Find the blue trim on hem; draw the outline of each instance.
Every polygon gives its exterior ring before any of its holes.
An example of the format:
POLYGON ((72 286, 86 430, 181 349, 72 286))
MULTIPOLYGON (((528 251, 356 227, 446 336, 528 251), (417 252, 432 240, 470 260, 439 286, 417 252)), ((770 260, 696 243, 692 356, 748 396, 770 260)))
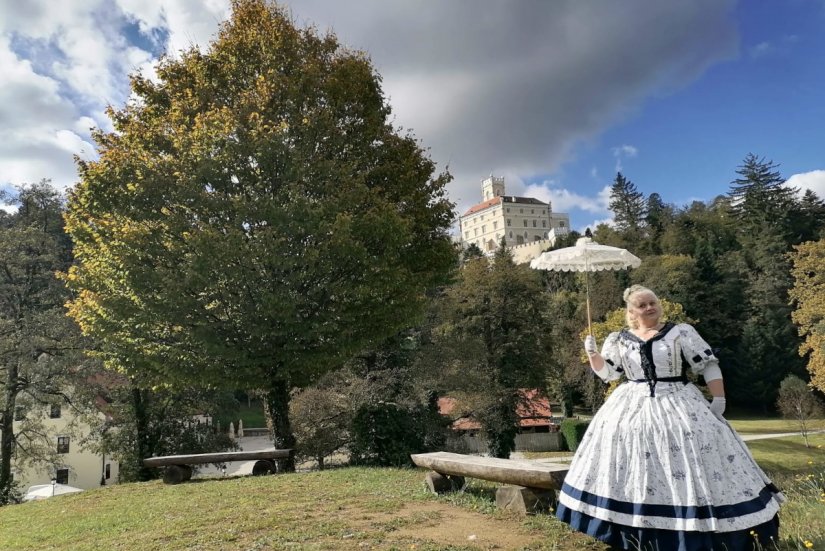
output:
POLYGON ((579 501, 606 510, 630 515, 664 517, 680 519, 724 519, 738 517, 754 513, 764 509, 767 504, 772 500, 775 493, 775 487, 771 484, 764 487, 757 497, 747 501, 729 505, 683 506, 660 504, 649 504, 624 501, 608 498, 580 490, 564 482, 562 492, 579 501))
POLYGON ((571 509, 559 503, 556 512, 557 518, 570 525, 573 529, 586 534, 609 545, 613 548, 640 551, 706 551, 759 550, 768 549, 771 541, 776 542, 779 537, 779 520, 777 515, 767 522, 737 531, 721 532, 684 531, 649 528, 640 528, 622 525, 598 519, 571 509))

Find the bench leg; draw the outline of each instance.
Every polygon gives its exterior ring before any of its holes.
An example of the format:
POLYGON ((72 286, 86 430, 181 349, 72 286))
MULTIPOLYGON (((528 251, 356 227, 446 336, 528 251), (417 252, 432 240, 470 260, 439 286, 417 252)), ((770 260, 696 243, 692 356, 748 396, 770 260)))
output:
POLYGON ((167 484, 178 484, 190 480, 192 475, 192 468, 186 465, 173 465, 168 467, 164 470, 163 481, 167 484))
POLYGON ((425 482, 432 493, 437 494, 447 493, 461 489, 465 483, 464 477, 453 475, 446 475, 433 471, 429 471, 425 477, 425 482))
POLYGON ((253 477, 254 476, 264 475, 276 472, 275 465, 272 461, 266 460, 257 460, 253 466, 252 473, 253 477))
POLYGON ((496 503, 497 507, 523 514, 532 514, 548 512, 555 502, 556 496, 554 491, 542 489, 509 485, 498 487, 496 494, 496 503))

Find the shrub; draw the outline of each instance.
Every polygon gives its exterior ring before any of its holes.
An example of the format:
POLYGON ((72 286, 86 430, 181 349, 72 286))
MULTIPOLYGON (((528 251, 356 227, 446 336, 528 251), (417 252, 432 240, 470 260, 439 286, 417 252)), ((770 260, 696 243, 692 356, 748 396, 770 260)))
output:
POLYGON ((561 431, 563 438, 564 446, 570 451, 576 451, 589 425, 589 421, 573 419, 564 419, 561 423, 561 431))
POLYGON ((359 465, 386 466, 412 466, 410 454, 423 452, 443 444, 443 439, 436 436, 437 431, 431 432, 433 427, 430 412, 426 406, 406 408, 393 403, 384 402, 362 406, 356 414, 352 424, 352 440, 350 448, 351 463, 359 465))

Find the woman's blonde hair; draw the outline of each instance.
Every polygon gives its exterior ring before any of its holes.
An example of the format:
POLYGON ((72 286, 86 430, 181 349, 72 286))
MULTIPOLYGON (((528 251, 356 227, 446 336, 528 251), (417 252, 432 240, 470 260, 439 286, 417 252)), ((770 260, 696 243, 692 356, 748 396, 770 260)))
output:
POLYGON ((660 301, 655 293, 648 288, 640 285, 633 285, 623 291, 623 299, 626 304, 626 324, 632 329, 638 329, 639 326, 638 321, 631 313, 630 307, 635 305, 630 302, 633 296, 644 293, 650 293, 654 298, 658 315, 657 319, 661 319, 663 315, 663 309, 660 301))

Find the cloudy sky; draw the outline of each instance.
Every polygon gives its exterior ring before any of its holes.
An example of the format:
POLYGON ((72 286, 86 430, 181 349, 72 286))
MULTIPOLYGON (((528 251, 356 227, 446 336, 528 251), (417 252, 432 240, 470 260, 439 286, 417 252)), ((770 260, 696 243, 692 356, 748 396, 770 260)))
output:
MULTIPOLYGON (((825 194, 825 0, 662 2, 658 0, 361 0, 294 0, 287 2, 297 23, 335 32, 344 44, 368 52, 382 77, 397 126, 412 130, 442 169, 448 165, 455 178, 449 193, 461 213, 480 200, 480 181, 491 173, 506 177, 508 194, 534 196, 552 202, 555 211, 569 212, 577 230, 607 218, 607 189, 619 170, 647 194, 655 192, 679 206, 725 193, 741 161, 749 151, 777 162, 789 183, 825 194)), ((205 48, 229 12, 229 0, 70 0, 57 9, 51 0, 0 0, 0 188, 49 178, 62 188, 77 181, 72 155, 94 158, 90 127, 111 128, 103 109, 108 105, 122 106, 129 94, 127 76, 135 71, 149 72, 157 56, 195 46, 205 48)))

